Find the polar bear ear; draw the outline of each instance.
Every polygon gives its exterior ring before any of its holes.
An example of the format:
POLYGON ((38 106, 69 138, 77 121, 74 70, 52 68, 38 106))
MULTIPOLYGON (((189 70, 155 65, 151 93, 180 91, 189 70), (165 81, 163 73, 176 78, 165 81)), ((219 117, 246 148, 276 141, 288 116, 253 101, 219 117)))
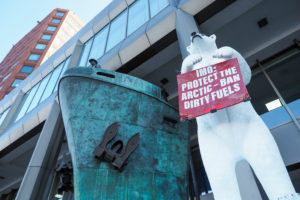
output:
POLYGON ((215 41, 216 39, 216 35, 214 34, 210 35, 212 36, 208 36, 215 41))

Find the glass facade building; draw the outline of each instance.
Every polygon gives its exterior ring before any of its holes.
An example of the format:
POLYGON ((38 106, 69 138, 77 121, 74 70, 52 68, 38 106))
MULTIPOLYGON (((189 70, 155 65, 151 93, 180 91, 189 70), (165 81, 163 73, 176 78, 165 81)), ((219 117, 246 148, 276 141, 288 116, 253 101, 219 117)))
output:
POLYGON ((42 20, 27 34, 19 41, 16 43, 6 56, 0 63, 0 77, 2 78, 0 81, 0 100, 16 88, 15 86, 19 84, 19 80, 23 80, 44 62, 70 38, 82 28, 83 24, 79 18, 70 11, 62 9, 55 9, 47 16, 42 20), (72 28, 72 32, 69 32, 68 29, 63 28, 65 24, 76 27, 72 28))
MULTIPOLYGON (((74 199, 72 191, 59 191, 60 174, 56 172, 57 166, 64 165, 70 161, 70 155, 67 145, 59 108, 57 94, 58 82, 66 69, 77 66, 90 68, 89 59, 95 59, 103 69, 126 73, 150 82, 162 88, 166 100, 172 105, 178 108, 178 96, 176 75, 180 73, 182 60, 188 55, 186 48, 190 42, 190 33, 198 30, 207 35, 216 34, 218 47, 229 46, 241 53, 251 67, 252 75, 251 82, 247 87, 253 106, 273 134, 297 192, 300 193, 300 130, 298 126, 300 114, 300 85, 298 76, 300 60, 300 28, 298 19, 300 15, 296 7, 300 5, 297 0, 279 1, 239 1, 159 0, 138 0, 128 1, 114 0, 75 35, 64 44, 35 71, 28 62, 19 72, 31 74, 25 80, 0 102, 0 157, 12 166, 21 168, 15 173, 0 174, 6 182, 0 183, 0 195, 16 195, 19 200, 26 195, 32 199, 54 199, 57 194, 64 200, 74 199), (36 177, 31 174, 32 162, 41 164, 48 163, 49 173, 44 173, 41 166, 36 168, 36 177), (265 105, 279 98, 281 103, 277 108, 271 110, 265 105), (268 23, 262 26, 258 23, 265 17, 268 23), (55 152, 56 156, 48 156, 49 152, 55 152), (28 187, 28 182, 33 182, 37 184, 28 187), (35 193, 37 185, 43 186, 35 193), (45 135, 53 136, 47 139, 45 135)), ((190 144, 189 192, 189 199, 214 199, 199 150, 196 123, 192 121, 190 144)), ((247 185, 247 177, 256 182, 255 175, 250 171, 243 173, 236 169, 240 184, 246 184, 247 189, 241 187, 241 194, 247 190, 259 195, 261 199, 268 199, 259 184, 247 185)), ((29 61, 39 60, 37 53, 27 54, 29 61)), ((51 40, 51 34, 43 34, 40 40, 51 40)), ((42 43, 35 46, 36 50, 48 48, 42 43)), ((66 35, 69 24, 61 30, 66 35)), ((64 13, 56 12, 55 16, 64 16, 64 13)), ((4 79, 10 72, 6 71, 1 78, 4 79)), ((59 22, 54 18, 51 23, 59 22)))

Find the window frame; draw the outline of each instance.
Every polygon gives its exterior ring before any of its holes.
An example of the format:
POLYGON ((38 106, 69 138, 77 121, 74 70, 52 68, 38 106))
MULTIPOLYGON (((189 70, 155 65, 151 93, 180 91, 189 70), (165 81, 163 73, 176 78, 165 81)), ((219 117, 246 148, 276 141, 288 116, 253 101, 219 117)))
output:
POLYGON ((133 7, 137 4, 141 2, 142 0, 138 1, 136 1, 133 3, 128 7, 127 21, 126 25, 127 23, 126 30, 126 36, 128 36, 135 32, 137 30, 151 19, 150 9, 150 5, 149 0, 144 0, 147 5, 147 17, 146 21, 145 21, 141 24, 137 26, 137 27, 132 30, 134 31, 130 30, 133 32, 128 33, 129 31, 129 25, 132 23, 129 23, 130 13, 132 12, 130 12, 132 8, 133 7))
POLYGON ((128 9, 129 8, 125 9, 121 12, 112 20, 111 21, 109 26, 109 30, 107 39, 106 43, 105 52, 106 53, 112 49, 116 46, 122 41, 126 38, 128 21, 128 9), (112 27, 113 23, 122 15, 125 13, 126 14, 126 18, 125 22, 126 20, 125 26, 124 37, 117 42, 111 46, 110 46, 109 50, 108 48, 107 50, 110 39, 112 27))

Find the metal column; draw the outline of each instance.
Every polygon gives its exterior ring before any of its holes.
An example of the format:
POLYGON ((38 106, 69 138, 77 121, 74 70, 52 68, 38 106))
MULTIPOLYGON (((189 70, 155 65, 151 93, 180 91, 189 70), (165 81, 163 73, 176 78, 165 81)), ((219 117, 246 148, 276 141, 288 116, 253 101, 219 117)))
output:
POLYGON ((54 101, 50 112, 39 138, 33 153, 25 174, 17 195, 16 200, 24 200, 43 199, 47 199, 51 184, 55 171, 54 169, 56 164, 58 154, 61 146, 63 135, 63 124, 60 109, 58 103, 54 101))
MULTIPOLYGON (((186 49, 186 47, 190 45, 190 34, 193 32, 199 32, 198 26, 197 25, 192 15, 189 14, 185 12, 180 9, 179 8, 176 12, 176 31, 181 52, 182 57, 183 59, 189 55, 189 54, 186 49)), ((196 198, 196 200, 200 200, 199 195, 197 182, 196 175, 191 155, 190 157, 190 168, 192 177, 193 187, 196 198)), ((194 119, 192 123, 196 123, 194 119)))
POLYGON ((266 77, 267 81, 268 81, 278 97, 280 101, 288 113, 298 129, 300 132, 300 125, 296 118, 292 112, 287 105, 285 101, 278 90, 269 76, 264 69, 264 68, 261 63, 257 59, 257 63, 265 77, 266 77))
POLYGON ((189 55, 189 54, 186 49, 186 47, 190 45, 190 36, 192 32, 199 32, 199 30, 195 20, 193 16, 180 9, 179 8, 176 12, 176 31, 178 39, 179 47, 180 45, 181 54, 183 59, 189 55))

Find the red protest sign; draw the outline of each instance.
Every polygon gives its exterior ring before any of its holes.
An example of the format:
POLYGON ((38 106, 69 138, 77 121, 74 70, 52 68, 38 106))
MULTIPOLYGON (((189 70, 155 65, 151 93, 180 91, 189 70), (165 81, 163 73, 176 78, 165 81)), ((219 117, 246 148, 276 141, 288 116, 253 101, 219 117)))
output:
POLYGON ((179 100, 179 107, 181 119, 187 118, 190 119, 200 116, 213 111, 222 109, 239 103, 249 98, 249 95, 243 81, 239 65, 238 60, 235 58, 214 65, 208 66, 183 74, 177 75, 179 100))

